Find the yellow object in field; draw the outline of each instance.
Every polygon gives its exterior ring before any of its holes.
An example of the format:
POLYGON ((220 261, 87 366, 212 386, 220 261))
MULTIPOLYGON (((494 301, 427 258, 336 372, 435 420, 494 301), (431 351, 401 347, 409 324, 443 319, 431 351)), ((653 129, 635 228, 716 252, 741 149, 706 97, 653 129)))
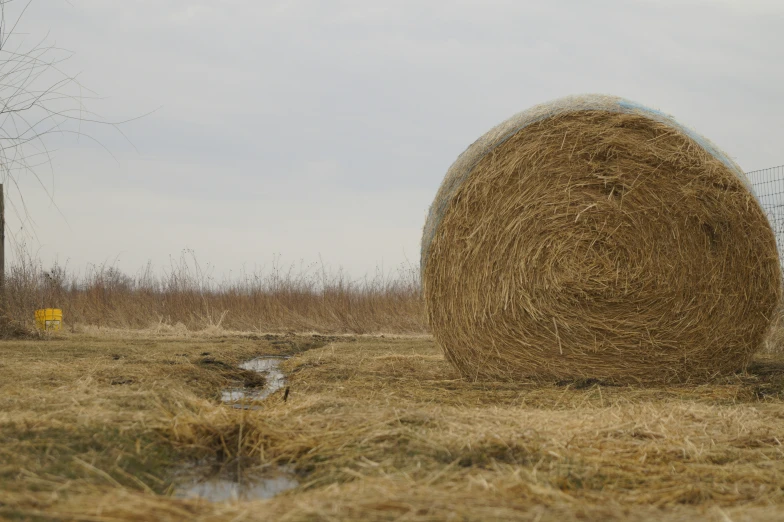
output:
POLYGON ((57 309, 48 308, 46 309, 40 309, 35 311, 35 317, 36 323, 39 329, 47 331, 56 331, 60 330, 62 322, 62 309, 57 309))

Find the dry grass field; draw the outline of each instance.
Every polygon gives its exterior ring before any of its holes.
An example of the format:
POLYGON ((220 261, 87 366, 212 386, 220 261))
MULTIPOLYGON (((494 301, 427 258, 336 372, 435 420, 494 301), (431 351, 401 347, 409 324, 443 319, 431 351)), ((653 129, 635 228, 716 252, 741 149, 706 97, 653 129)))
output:
POLYGON ((5 520, 81 520, 88 521, 175 520, 532 520, 642 520, 778 521, 784 517, 784 358, 760 357, 748 372, 703 385, 652 388, 614 387, 591 381, 552 383, 473 383, 460 379, 429 337, 256 335, 225 332, 191 333, 175 329, 146 331, 85 329, 80 333, 64 333, 48 339, 3 341, 0 350, 0 515, 5 520), (243 498, 222 502, 180 497, 178 478, 195 472, 242 481, 285 473, 299 485, 271 499, 243 498), (288 376, 287 387, 243 410, 220 403, 220 390, 227 388, 264 386, 259 374, 237 368, 237 363, 262 354, 290 354, 282 366, 288 376))
POLYGON ((33 310, 40 308, 61 308, 68 326, 90 325, 113 328, 152 329, 175 327, 192 331, 218 328, 257 332, 301 332, 305 331, 367 333, 382 331, 393 333, 425 333, 427 329, 421 300, 418 268, 404 265, 389 273, 380 269, 367 277, 353 279, 340 269, 331 269, 324 264, 279 266, 276 262, 266 270, 236 274, 231 278, 217 279, 209 268, 203 268, 192 253, 185 252, 166 269, 160 270, 148 265, 130 276, 111 265, 92 266, 79 274, 59 264, 47 269, 21 247, 7 272, 1 311, 5 318, 24 328, 33 327, 33 310))

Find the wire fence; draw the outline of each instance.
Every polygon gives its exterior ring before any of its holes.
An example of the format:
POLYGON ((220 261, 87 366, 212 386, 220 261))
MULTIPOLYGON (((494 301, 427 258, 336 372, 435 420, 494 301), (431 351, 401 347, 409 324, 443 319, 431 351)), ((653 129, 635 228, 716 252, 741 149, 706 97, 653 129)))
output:
MULTIPOLYGON (((746 173, 752 185, 754 192, 767 215, 775 233, 779 252, 784 254, 784 165, 753 171, 746 173)), ((784 259, 782 259, 782 265, 784 269, 784 259)))

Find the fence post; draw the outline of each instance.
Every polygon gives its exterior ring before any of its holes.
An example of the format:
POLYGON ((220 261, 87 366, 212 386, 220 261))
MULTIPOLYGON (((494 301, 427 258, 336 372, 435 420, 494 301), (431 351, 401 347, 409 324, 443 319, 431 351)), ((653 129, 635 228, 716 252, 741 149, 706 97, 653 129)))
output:
POLYGON ((3 184, 0 182, 0 291, 4 291, 5 275, 5 234, 4 195, 3 184))

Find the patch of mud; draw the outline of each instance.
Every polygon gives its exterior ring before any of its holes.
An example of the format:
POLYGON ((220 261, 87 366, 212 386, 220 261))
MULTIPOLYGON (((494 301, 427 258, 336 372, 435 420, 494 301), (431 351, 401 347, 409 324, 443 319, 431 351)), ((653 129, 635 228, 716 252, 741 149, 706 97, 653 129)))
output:
POLYGON ((299 484, 293 472, 288 467, 281 467, 272 471, 260 472, 250 472, 243 475, 225 472, 210 475, 204 474, 204 468, 194 467, 188 469, 181 470, 175 483, 173 495, 178 498, 199 498, 212 502, 220 502, 246 500, 267 499, 285 491, 296 488, 299 484))
POLYGON ((352 335, 322 335, 318 334, 306 335, 289 333, 287 334, 269 334, 259 335, 255 334, 245 335, 244 338, 255 341, 267 341, 270 347, 274 349, 279 356, 292 356, 310 350, 320 348, 334 342, 357 342, 357 337, 352 335))
POLYGON ((288 358, 285 357, 268 356, 264 357, 259 357, 245 362, 239 365, 241 369, 255 372, 263 375, 265 384, 261 389, 241 388, 231 388, 222 391, 222 401, 225 403, 232 403, 265 399, 272 394, 281 389, 285 386, 286 380, 285 375, 279 367, 280 363, 288 358))
POLYGON ((557 381, 554 386, 565 387, 570 387, 575 390, 584 390, 592 388, 595 386, 614 387, 619 386, 614 383, 600 380, 595 378, 578 378, 576 379, 569 379, 557 381))

